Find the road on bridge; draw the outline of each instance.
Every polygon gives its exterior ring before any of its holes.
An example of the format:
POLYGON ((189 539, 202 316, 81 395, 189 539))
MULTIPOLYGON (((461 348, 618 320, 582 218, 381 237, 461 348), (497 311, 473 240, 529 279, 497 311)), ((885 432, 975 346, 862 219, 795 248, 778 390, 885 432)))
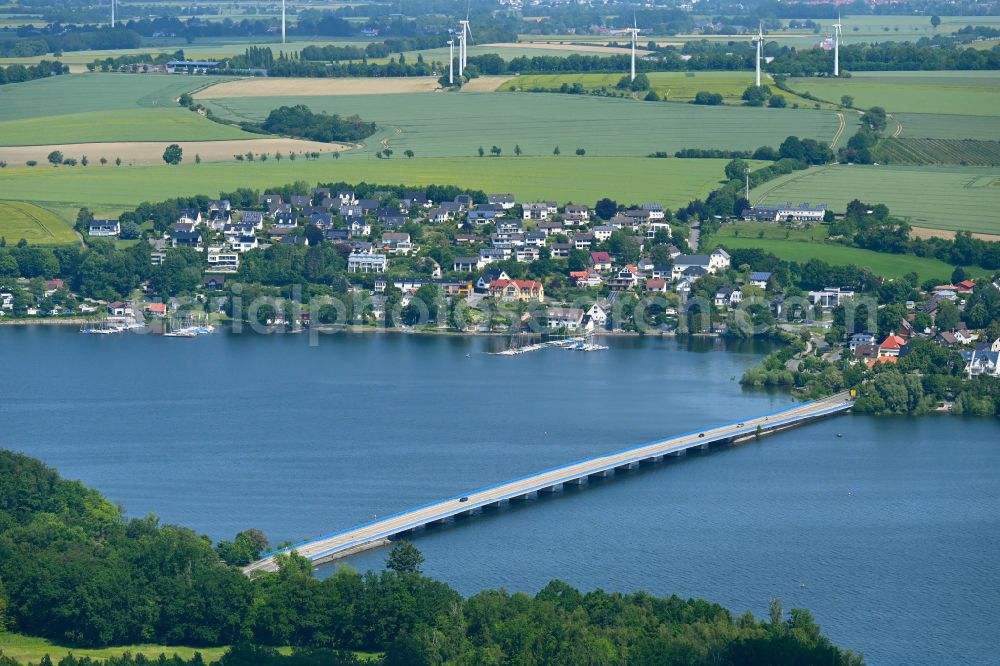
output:
MULTIPOLYGON (((788 428, 816 418, 848 410, 854 404, 849 394, 845 392, 816 401, 804 403, 773 413, 698 431, 579 461, 443 500, 366 523, 354 528, 295 545, 280 552, 292 550, 315 562, 328 561, 363 548, 367 545, 382 543, 389 537, 443 519, 565 483, 578 481, 592 475, 716 442, 751 437, 788 428)), ((244 568, 246 574, 259 570, 275 571, 277 567, 272 553, 244 568)))

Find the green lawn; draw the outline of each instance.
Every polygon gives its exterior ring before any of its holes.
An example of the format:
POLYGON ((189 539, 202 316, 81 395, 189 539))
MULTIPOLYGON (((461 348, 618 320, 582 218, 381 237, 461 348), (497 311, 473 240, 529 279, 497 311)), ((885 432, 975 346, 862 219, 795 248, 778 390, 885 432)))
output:
MULTIPOLYGON (((903 255, 881 253, 816 240, 809 234, 791 234, 791 239, 784 239, 785 231, 771 224, 765 232, 765 238, 759 238, 754 234, 743 233, 735 237, 731 228, 724 226, 719 233, 711 237, 705 247, 721 245, 732 248, 758 248, 768 251, 785 260, 803 262, 814 258, 836 265, 855 265, 868 268, 878 275, 888 277, 901 277, 910 272, 916 272, 920 277, 921 281, 931 279, 949 280, 953 270, 952 266, 937 259, 903 255)), ((969 266, 966 271, 976 276, 989 274, 986 270, 969 266)))
POLYGON ((9 146, 136 141, 199 141, 261 138, 234 127, 213 122, 186 109, 175 107, 167 108, 96 111, 62 116, 49 116, 0 122, 0 145, 9 146))
POLYGON ((81 658, 85 656, 97 659, 105 659, 129 652, 136 655, 141 654, 153 660, 161 654, 177 654, 186 659, 190 659, 196 652, 200 652, 207 663, 216 662, 228 648, 224 647, 214 648, 193 648, 181 646, 147 645, 148 644, 94 649, 81 649, 59 646, 45 639, 32 637, 11 633, 0 633, 0 648, 4 655, 23 663, 33 662, 37 664, 46 653, 55 661, 70 653, 81 658))
POLYGON ((834 211, 844 211, 848 202, 856 198, 868 203, 885 203, 895 215, 906 219, 914 226, 948 230, 961 230, 1000 235, 1000 168, 972 167, 926 167, 834 165, 794 173, 769 182, 751 191, 751 197, 754 202, 762 200, 768 203, 795 202, 827 203, 834 211))
MULTIPOLYGON (((32 637, 14 633, 0 632, 0 653, 22 663, 37 663, 47 654, 55 662, 70 653, 78 657, 88 657, 99 660, 119 656, 127 652, 136 655, 141 654, 153 661, 161 654, 172 655, 176 654, 185 659, 190 659, 196 653, 200 653, 206 663, 213 663, 219 660, 226 651, 229 646, 196 648, 181 646, 172 646, 148 644, 92 649, 69 648, 55 644, 47 639, 32 637)), ((354 652, 363 661, 375 661, 381 658, 379 653, 354 652)), ((278 651, 290 655, 292 649, 282 647, 278 651)))
POLYGON ((22 202, 8 202, 0 201, 0 236, 12 244, 24 239, 33 244, 52 245, 74 243, 78 241, 70 225, 54 212, 41 207, 22 202))
MULTIPOLYGON (((711 72, 653 72, 647 73, 651 86, 660 96, 672 101, 688 101, 693 99, 698 92, 705 91, 721 94, 727 104, 741 104, 741 96, 745 89, 754 83, 753 72, 711 72)), ((603 88, 613 89, 625 73, 588 73, 584 74, 525 74, 512 79, 501 86, 499 90, 529 90, 533 88, 558 88, 564 83, 571 86, 575 83, 579 83, 589 90, 603 88)), ((789 101, 798 101, 804 104, 812 104, 798 98, 789 101)))
POLYGON ((627 203, 658 202, 673 208, 705 195, 721 181, 726 160, 661 159, 577 156, 565 154, 559 157, 448 158, 334 159, 242 163, 238 162, 122 167, 98 169, 52 169, 6 168, 2 196, 14 195, 23 200, 63 206, 89 206, 98 214, 111 214, 144 201, 155 201, 175 196, 201 194, 216 196, 219 191, 245 187, 261 188, 304 180, 311 183, 332 181, 394 183, 414 185, 451 184, 490 191, 511 192, 523 199, 547 198, 591 203, 606 195, 627 203))
POLYGON ((1000 139, 1000 116, 955 115, 920 113, 898 113, 893 115, 902 127, 901 138, 967 139, 990 140, 1000 139))
POLYGON ((557 145, 565 156, 583 147, 588 155, 620 155, 643 156, 658 150, 672 152, 682 148, 754 149, 762 145, 777 146, 789 134, 831 141, 840 124, 834 112, 730 107, 712 107, 560 94, 494 92, 457 94, 439 93, 313 97, 249 97, 203 101, 220 117, 236 120, 260 120, 276 106, 304 103, 314 110, 357 115, 375 122, 383 129, 379 135, 368 140, 369 152, 384 140, 399 154, 410 148, 419 156, 474 156, 478 147, 500 146, 507 155, 518 144, 527 155, 550 155, 557 145))
POLYGON ((799 94, 808 92, 821 99, 838 103, 842 95, 852 95, 856 107, 883 106, 888 112, 901 112, 1000 117, 1000 71, 948 71, 944 72, 856 72, 849 78, 790 78, 787 85, 799 94))

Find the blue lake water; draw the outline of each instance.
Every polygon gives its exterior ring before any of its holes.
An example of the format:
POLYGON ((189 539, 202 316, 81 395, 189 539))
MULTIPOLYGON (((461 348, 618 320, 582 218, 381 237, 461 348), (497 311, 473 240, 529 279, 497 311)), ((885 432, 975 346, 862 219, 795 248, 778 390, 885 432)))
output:
MULTIPOLYGON (((195 339, 166 339, 147 335, 85 336, 61 327, 0 327, 0 446, 25 452, 98 489, 134 516, 151 512, 219 539, 248 527, 262 528, 273 542, 319 536, 369 519, 565 462, 789 405, 791 396, 742 391, 736 380, 767 348, 725 345, 721 341, 615 338, 609 351, 590 354, 553 349, 510 358, 484 355, 496 339, 360 333, 324 337, 312 348, 304 336, 218 334, 195 339)), ((848 415, 833 418, 754 443, 685 458, 416 535, 429 574, 468 594, 488 586, 533 592, 555 577, 579 587, 704 597, 733 609, 763 614, 771 597, 809 608, 834 642, 864 652, 870 664, 995 664, 1000 598, 1000 422, 949 417, 877 418, 848 415)), ((380 567, 386 552, 380 549, 350 559, 359 568, 380 567)))

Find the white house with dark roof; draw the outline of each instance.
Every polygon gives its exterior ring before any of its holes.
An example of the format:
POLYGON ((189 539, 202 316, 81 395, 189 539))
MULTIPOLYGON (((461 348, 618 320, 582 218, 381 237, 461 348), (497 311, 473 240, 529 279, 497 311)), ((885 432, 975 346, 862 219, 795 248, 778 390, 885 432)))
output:
POLYGON ((492 194, 488 195, 488 202, 491 204, 500 205, 505 210, 512 209, 516 204, 516 199, 513 194, 505 193, 503 194, 492 194))
POLYGON ((92 237, 107 237, 118 236, 120 233, 120 224, 118 220, 98 219, 93 219, 88 226, 88 235, 92 237))
POLYGON ((386 272, 388 265, 388 260, 387 256, 383 254, 367 253, 352 253, 348 258, 348 271, 352 273, 382 273, 386 272))

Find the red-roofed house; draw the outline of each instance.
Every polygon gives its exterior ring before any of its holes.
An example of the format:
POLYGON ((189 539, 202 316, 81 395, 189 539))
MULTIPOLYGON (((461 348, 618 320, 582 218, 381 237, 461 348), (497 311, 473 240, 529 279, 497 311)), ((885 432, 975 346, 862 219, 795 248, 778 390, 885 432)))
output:
POLYGON ((651 278, 646 281, 645 286, 647 292, 664 293, 667 291, 667 281, 659 278, 651 278))
POLYGON ((508 301, 533 301, 544 302, 544 289, 542 283, 534 280, 493 280, 489 286, 489 292, 495 300, 508 301))
POLYGON ((869 369, 873 367, 877 364, 887 363, 891 363, 895 364, 898 360, 898 356, 880 356, 876 358, 870 358, 865 361, 866 365, 869 369))
POLYGON ((600 251, 590 252, 591 266, 598 271, 607 271, 612 269, 612 262, 610 254, 608 252, 600 251))
POLYGON ((972 293, 975 286, 975 282, 967 279, 957 283, 954 286, 958 293, 972 293))
POLYGON ((577 286, 589 287, 600 286, 603 281, 602 277, 598 274, 594 268, 589 268, 582 271, 571 271, 569 275, 574 284, 577 286))
POLYGON ((157 316, 166 316, 167 310, 167 305, 164 303, 152 303, 147 305, 145 309, 149 314, 157 316))
POLYGON ((879 346, 878 351, 878 358, 889 357, 898 357, 906 344, 906 340, 900 336, 891 333, 879 346))

